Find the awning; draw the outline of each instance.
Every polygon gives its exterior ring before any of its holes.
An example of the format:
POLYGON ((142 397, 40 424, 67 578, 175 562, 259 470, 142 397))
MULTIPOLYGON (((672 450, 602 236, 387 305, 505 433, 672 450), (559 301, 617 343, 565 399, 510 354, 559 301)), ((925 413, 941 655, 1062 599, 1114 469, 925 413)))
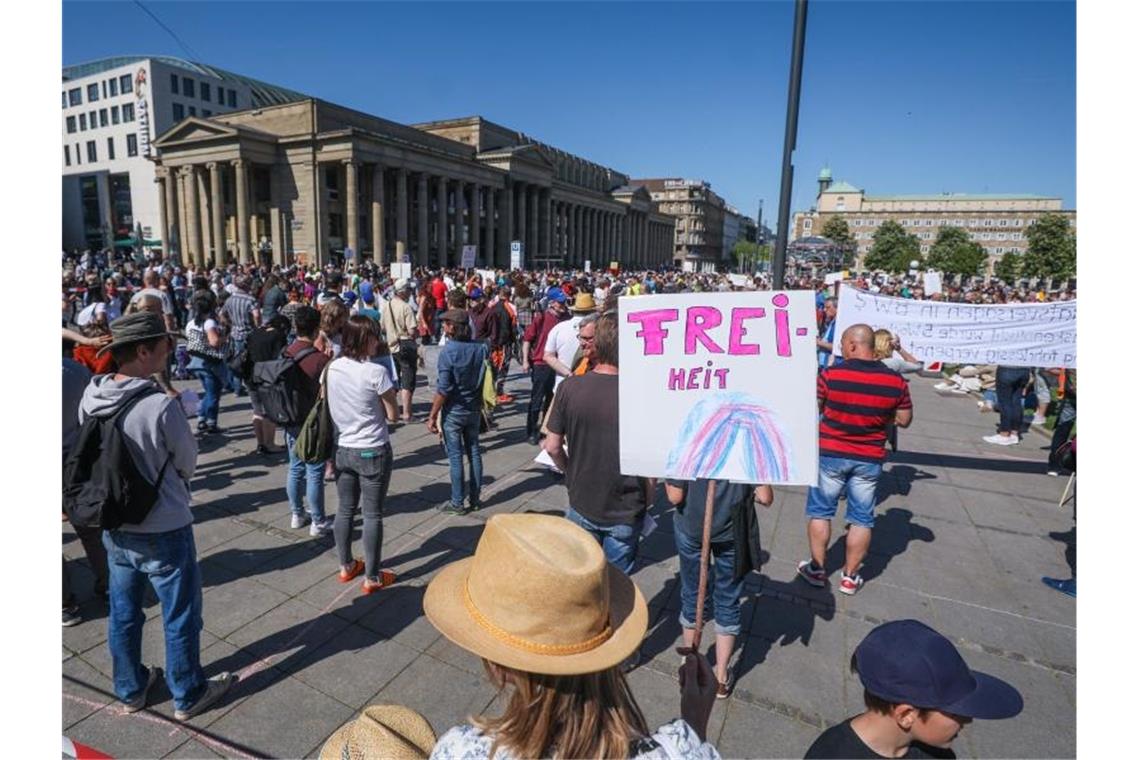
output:
MULTIPOLYGON (((114 247, 119 248, 134 248, 138 243, 138 239, 133 237, 119 239, 114 241, 114 247)), ((146 247, 161 247, 162 244, 160 240, 146 239, 144 237, 142 244, 146 247)))

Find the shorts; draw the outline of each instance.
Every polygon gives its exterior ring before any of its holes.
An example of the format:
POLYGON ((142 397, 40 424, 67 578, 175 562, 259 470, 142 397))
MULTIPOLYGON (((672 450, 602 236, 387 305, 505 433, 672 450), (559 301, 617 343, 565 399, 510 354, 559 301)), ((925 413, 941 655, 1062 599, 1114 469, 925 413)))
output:
POLYGON ((418 357, 416 345, 409 341, 402 341, 393 353, 393 358, 397 369, 400 391, 415 392, 418 357))
POLYGON ((818 485, 809 489, 806 506, 806 517, 813 519, 831 519, 837 514, 839 496, 846 490, 847 495, 846 522, 859 527, 873 528, 877 483, 883 465, 858 460, 821 455, 819 461, 819 474, 818 485))

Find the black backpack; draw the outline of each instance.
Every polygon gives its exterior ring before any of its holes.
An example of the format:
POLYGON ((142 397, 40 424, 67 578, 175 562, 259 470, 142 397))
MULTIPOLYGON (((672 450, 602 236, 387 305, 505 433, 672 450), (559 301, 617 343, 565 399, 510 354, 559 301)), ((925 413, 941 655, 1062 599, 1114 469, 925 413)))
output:
POLYGON ((139 471, 128 449, 118 420, 139 401, 161 391, 153 385, 135 394, 104 416, 88 415, 82 424, 75 445, 64 464, 63 475, 63 508, 73 526, 113 530, 124 524, 139 524, 143 522, 157 501, 159 492, 170 458, 163 465, 153 485, 139 471))
POLYGON ((255 412, 283 427, 296 427, 303 423, 316 400, 316 396, 310 388, 311 384, 298 363, 307 356, 317 351, 310 346, 298 352, 295 357, 288 357, 284 351, 280 358, 253 363, 248 379, 251 399, 255 412))

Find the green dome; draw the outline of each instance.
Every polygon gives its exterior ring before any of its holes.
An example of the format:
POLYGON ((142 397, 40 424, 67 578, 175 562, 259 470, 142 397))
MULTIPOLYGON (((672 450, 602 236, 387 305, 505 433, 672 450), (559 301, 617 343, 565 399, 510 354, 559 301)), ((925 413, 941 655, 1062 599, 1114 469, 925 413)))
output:
POLYGON ((823 181, 832 179, 832 175, 831 171, 829 167, 824 167, 820 172, 818 180, 823 181))

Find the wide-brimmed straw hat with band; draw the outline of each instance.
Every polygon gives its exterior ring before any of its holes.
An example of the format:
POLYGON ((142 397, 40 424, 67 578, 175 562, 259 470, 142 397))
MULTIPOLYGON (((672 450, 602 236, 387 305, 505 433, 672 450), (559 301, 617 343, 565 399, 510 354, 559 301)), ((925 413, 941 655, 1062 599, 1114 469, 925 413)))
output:
POLYGON ((349 722, 332 734, 322 747, 319 756, 320 760, 372 760, 377 757, 389 760, 416 760, 429 757, 436 742, 436 736, 428 721, 420 714, 408 708, 397 705, 373 705, 363 709, 359 718, 349 722))
POLYGON ((447 565, 429 584, 422 604, 430 622, 451 642, 494 663, 530 673, 554 675, 584 674, 605 670, 624 661, 641 645, 649 619, 645 599, 631 579, 606 561, 600 545, 589 533, 562 517, 533 514, 495 515, 488 521, 473 556, 447 565))

